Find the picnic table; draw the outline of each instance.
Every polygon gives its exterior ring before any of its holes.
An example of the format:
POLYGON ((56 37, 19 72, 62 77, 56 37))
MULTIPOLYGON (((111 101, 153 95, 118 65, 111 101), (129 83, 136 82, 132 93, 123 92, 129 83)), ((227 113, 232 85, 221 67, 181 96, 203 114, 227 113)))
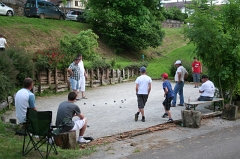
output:
POLYGON ((194 111, 196 107, 200 104, 204 104, 209 103, 209 104, 213 102, 214 103, 214 107, 213 111, 215 112, 216 108, 216 103, 224 100, 224 98, 213 98, 213 100, 211 101, 193 101, 185 102, 184 105, 186 106, 186 110, 191 110, 191 107, 195 108, 194 109, 194 111))

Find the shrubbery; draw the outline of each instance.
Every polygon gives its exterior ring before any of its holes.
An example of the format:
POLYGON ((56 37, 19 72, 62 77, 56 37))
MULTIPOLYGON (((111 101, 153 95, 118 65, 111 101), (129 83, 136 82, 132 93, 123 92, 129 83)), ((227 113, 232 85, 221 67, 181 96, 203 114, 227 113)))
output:
POLYGON ((90 30, 85 30, 87 31, 81 31, 80 33, 76 35, 72 35, 64 36, 64 38, 60 40, 60 47, 65 56, 64 58, 65 60, 65 64, 66 62, 68 66, 71 63, 78 54, 82 54, 83 58, 87 60, 93 60, 97 55, 95 52, 95 48, 99 47, 98 46, 98 41, 97 43, 98 36, 90 30))
POLYGON ((8 55, 11 59, 12 60, 15 67, 18 72, 17 79, 16 77, 17 81, 16 81, 17 86, 22 86, 22 84, 23 80, 27 77, 29 77, 33 78, 34 76, 35 65, 33 61, 32 60, 32 55, 28 53, 24 52, 24 50, 18 49, 11 49, 7 50, 7 52, 8 55))
POLYGON ((22 87, 22 83, 24 78, 29 77, 33 78, 34 76, 34 68, 35 68, 30 55, 29 55, 25 52, 19 49, 9 49, 1 53, 0 64, 0 71, 1 69, 0 78, 0 92, 1 92, 0 96, 0 100, 4 100, 7 96, 14 92, 16 88, 21 87, 22 87))
POLYGON ((34 60, 36 67, 38 71, 48 69, 53 69, 57 68, 59 69, 63 69, 65 65, 64 66, 65 60, 65 56, 61 51, 60 49, 56 48, 48 48, 50 49, 41 50, 37 50, 39 51, 35 52, 33 60, 34 60))
POLYGON ((171 7, 169 8, 164 10, 163 14, 166 19, 170 19, 175 20, 184 21, 187 17, 188 19, 188 15, 186 13, 182 13, 181 10, 174 6, 175 7, 171 7))

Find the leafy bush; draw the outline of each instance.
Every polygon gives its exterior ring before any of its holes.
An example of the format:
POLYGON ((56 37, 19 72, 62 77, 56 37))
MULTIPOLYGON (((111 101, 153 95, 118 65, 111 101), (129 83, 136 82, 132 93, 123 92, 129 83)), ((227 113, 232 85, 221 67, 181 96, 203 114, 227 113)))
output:
POLYGON ((164 10, 163 14, 166 19, 170 19, 175 20, 184 21, 187 17, 188 19, 188 15, 186 13, 182 13, 180 9, 178 9, 175 5, 174 7, 170 7, 170 8, 164 10))
POLYGON ((89 29, 90 30, 82 31, 79 34, 75 35, 64 36, 64 38, 60 40, 60 45, 61 49, 65 55, 65 63, 67 64, 66 67, 71 63, 78 54, 82 54, 83 58, 87 60, 91 60, 95 58, 97 56, 95 52, 94 51, 98 46, 98 41, 97 43, 98 36, 89 29))
POLYGON ((32 60, 32 56, 24 51, 25 50, 19 49, 8 49, 6 52, 10 58, 11 58, 16 69, 19 72, 16 79, 18 80, 16 82, 17 86, 22 86, 22 83, 25 78, 28 77, 34 78, 34 75, 35 65, 32 60))
POLYGON ((135 63, 133 63, 125 67, 126 68, 130 68, 141 69, 139 68, 143 66, 147 68, 148 64, 148 62, 144 61, 143 62, 135 63))
POLYGON ((11 91, 13 91, 14 82, 13 84, 10 79, 5 75, 4 74, 3 72, 0 72, 0 93, 1 91, 0 96, 0 101, 6 99, 8 95, 9 95, 11 91))
MULTIPOLYGON (((39 51, 35 52, 33 60, 34 60, 37 70, 38 71, 48 69, 52 69, 56 68, 60 69, 64 68, 65 58, 64 60, 65 55, 57 48, 48 48, 50 49, 41 50, 37 50, 39 51)), ((68 64, 69 66, 69 63, 68 64)))
POLYGON ((91 68, 93 69, 100 68, 111 68, 111 65, 104 60, 100 58, 95 58, 92 62, 91 68))
POLYGON ((7 55, 7 52, 3 51, 5 52, 1 52, 0 65, 1 74, 0 81, 0 100, 3 100, 10 92, 10 91, 14 90, 17 82, 17 76, 19 72, 15 67, 14 64, 13 60, 7 55))

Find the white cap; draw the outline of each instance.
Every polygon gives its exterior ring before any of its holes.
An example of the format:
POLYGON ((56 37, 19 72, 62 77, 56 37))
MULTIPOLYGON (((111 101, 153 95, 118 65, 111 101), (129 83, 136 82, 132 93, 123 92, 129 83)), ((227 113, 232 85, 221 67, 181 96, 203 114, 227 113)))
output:
POLYGON ((182 61, 178 60, 175 62, 175 66, 177 64, 181 64, 181 62, 182 61))

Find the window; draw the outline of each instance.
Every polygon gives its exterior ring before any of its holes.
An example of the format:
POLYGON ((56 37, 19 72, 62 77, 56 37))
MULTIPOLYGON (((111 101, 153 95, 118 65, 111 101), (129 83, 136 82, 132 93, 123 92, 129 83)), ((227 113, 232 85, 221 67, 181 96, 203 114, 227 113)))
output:
POLYGON ((45 8, 44 5, 44 3, 42 2, 38 2, 38 8, 45 8))
POLYGON ((75 1, 75 6, 83 7, 84 6, 82 2, 80 1, 75 1))
POLYGON ((51 9, 52 8, 52 4, 48 3, 46 3, 46 8, 51 9))

